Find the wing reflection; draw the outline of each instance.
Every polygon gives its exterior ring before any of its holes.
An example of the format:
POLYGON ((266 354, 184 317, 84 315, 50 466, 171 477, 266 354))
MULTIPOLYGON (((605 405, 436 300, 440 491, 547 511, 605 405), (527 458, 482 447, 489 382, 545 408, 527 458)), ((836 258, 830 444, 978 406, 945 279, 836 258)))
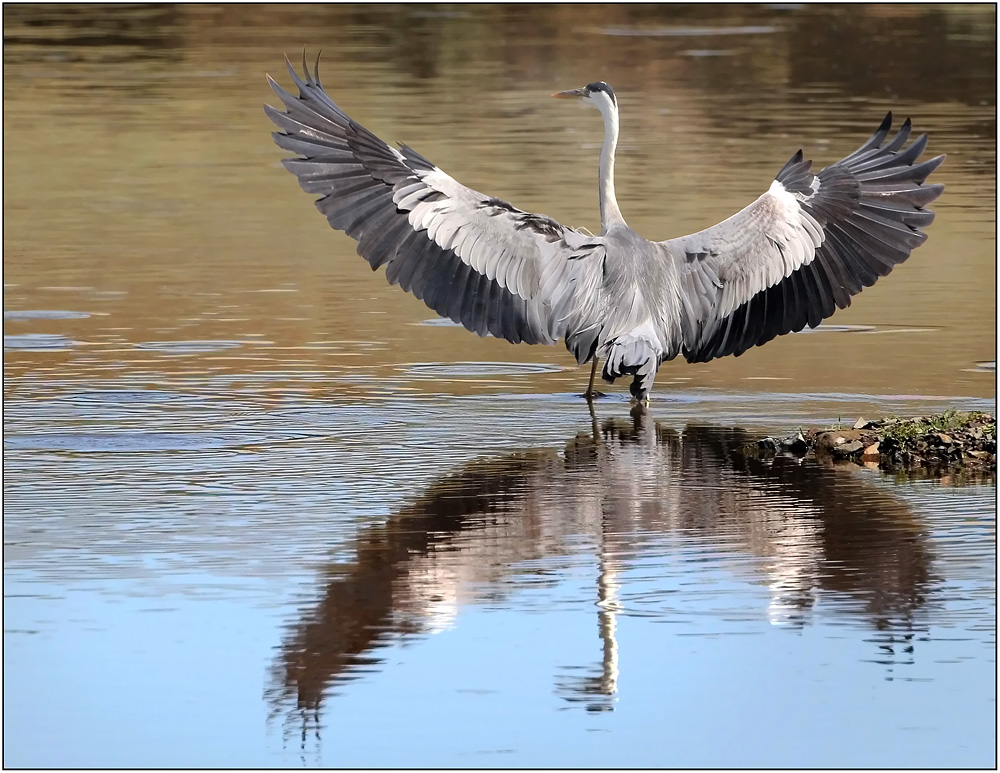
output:
POLYGON ((316 717, 329 688, 380 667, 379 649, 401 638, 448 628, 461 603, 500 600, 526 585, 557 584, 551 575, 569 555, 579 555, 581 540, 594 545, 599 565, 595 599, 603 655, 593 668, 556 678, 558 694, 593 711, 614 708, 620 656, 615 636, 618 615, 629 608, 620 597, 626 571, 642 562, 670 534, 701 545, 719 565, 769 589, 768 618, 777 625, 806 625, 821 593, 835 599, 825 614, 857 617, 890 637, 876 640, 882 660, 894 664, 913 657, 908 632, 928 589, 930 557, 921 525, 905 504, 851 470, 788 458, 759 460, 740 453, 750 437, 740 430, 690 426, 679 432, 639 415, 632 421, 608 420, 570 440, 561 453, 551 448, 473 462, 438 481, 382 524, 365 528, 350 547, 351 561, 328 569, 322 599, 290 627, 277 661, 272 702, 316 717))

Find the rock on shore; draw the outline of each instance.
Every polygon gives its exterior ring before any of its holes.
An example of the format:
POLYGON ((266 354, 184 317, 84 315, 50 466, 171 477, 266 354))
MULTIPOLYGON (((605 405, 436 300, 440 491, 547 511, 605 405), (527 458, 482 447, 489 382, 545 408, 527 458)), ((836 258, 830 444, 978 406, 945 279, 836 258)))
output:
POLYGON ((996 419, 994 415, 978 412, 966 413, 950 410, 938 415, 907 418, 891 417, 875 420, 860 418, 851 427, 813 428, 790 437, 777 439, 769 437, 761 439, 753 451, 760 455, 781 453, 803 456, 811 450, 819 457, 848 460, 889 471, 908 470, 949 471, 960 468, 988 473, 996 471, 996 419))

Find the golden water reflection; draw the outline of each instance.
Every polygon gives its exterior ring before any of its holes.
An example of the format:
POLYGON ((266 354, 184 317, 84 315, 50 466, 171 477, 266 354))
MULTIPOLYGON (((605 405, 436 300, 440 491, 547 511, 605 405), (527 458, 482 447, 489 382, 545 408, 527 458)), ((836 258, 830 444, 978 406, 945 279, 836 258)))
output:
MULTIPOLYGON (((470 6, 466 7, 230 5, 106 6, 14 5, 5 10, 4 173, 5 310, 69 310, 92 315, 84 320, 6 320, 7 334, 61 335, 75 344, 47 352, 20 351, 4 360, 7 376, 44 377, 55 370, 81 381, 111 372, 156 380, 208 372, 362 375, 377 385, 380 366, 449 360, 573 364, 561 347, 517 347, 456 329, 421 327, 433 313, 368 269, 347 237, 333 233, 281 165, 262 106, 271 97, 263 73, 282 77, 282 54, 323 47, 325 85, 350 114, 387 140, 405 141, 466 184, 573 225, 597 229, 596 168, 602 125, 594 114, 547 99, 553 90, 604 78, 615 86, 623 112, 617 189, 624 214, 636 230, 655 240, 694 231, 725 218, 759 195, 798 146, 821 166, 856 148, 890 108, 930 134, 930 151, 949 155, 936 177, 946 185, 926 246, 834 318, 836 324, 875 326, 871 334, 787 337, 742 356, 696 366, 668 364, 657 379, 661 387, 676 375, 713 389, 760 391, 763 378, 787 380, 797 390, 993 397, 993 381, 973 364, 995 358, 995 18, 988 6, 470 6), (241 341, 244 347, 197 364, 143 348, 152 342, 241 341), (360 358, 343 342, 365 341, 377 354, 360 358)), ((518 384, 518 391, 577 391, 581 375, 574 372, 518 384)), ((484 391, 474 383, 452 382, 445 388, 456 393, 484 391)))

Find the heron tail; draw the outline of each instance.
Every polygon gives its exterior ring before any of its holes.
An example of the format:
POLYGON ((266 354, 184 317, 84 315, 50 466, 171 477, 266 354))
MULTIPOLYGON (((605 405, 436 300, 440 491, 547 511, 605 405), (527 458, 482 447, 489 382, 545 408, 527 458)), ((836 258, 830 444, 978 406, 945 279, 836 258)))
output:
POLYGON ((602 372, 602 379, 612 384, 617 378, 627 375, 634 377, 630 387, 630 392, 636 400, 644 400, 652 387, 661 358, 658 349, 654 343, 644 336, 629 334, 615 339, 610 345, 605 365, 602 372))

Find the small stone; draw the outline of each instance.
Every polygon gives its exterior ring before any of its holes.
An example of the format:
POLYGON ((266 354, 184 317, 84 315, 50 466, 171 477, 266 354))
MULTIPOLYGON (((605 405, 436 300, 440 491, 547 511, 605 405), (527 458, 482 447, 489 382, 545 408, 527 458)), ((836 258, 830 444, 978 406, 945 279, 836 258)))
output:
POLYGON ((800 430, 794 438, 785 438, 780 441, 783 450, 794 453, 801 454, 805 454, 808 449, 808 445, 800 430))
POLYGON ((863 450, 862 457, 863 460, 876 460, 880 458, 879 443, 875 442, 870 445, 863 450))
POLYGON ((849 442, 858 441, 862 434, 860 431, 851 429, 849 430, 837 430, 822 432, 816 437, 816 448, 826 451, 832 451, 841 446, 849 442))
POLYGON ((950 445, 954 440, 948 435, 944 433, 938 433, 937 436, 940 441, 946 445, 950 445))
POLYGON ((860 418, 853 424, 853 429, 863 429, 868 427, 872 422, 866 420, 862 417, 858 417, 860 418))
POLYGON ((847 456, 860 450, 864 447, 862 442, 858 440, 853 440, 849 442, 844 442, 835 446, 833 449, 833 453, 839 456, 847 456))
POLYGON ((759 440, 757 444, 759 450, 772 453, 777 452, 777 445, 772 437, 766 437, 759 440))

